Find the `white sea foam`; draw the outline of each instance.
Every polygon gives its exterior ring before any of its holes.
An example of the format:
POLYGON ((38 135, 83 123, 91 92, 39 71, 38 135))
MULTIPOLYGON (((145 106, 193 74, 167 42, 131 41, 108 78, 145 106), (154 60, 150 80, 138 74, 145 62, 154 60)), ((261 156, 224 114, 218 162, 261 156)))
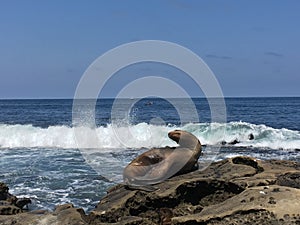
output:
POLYGON ((65 149, 78 148, 96 148, 110 149, 151 147, 174 146, 174 142, 168 138, 167 133, 172 130, 177 129, 182 129, 191 132, 199 138, 202 144, 209 145, 218 145, 223 141, 230 142, 237 139, 239 142, 236 146, 267 148, 278 149, 300 149, 300 132, 283 128, 277 129, 263 125, 257 125, 244 122, 231 122, 226 124, 216 123, 211 124, 207 123, 187 124, 182 127, 170 126, 157 126, 145 123, 140 123, 135 125, 116 127, 111 125, 98 127, 95 129, 84 127, 52 126, 45 128, 37 127, 30 125, 14 125, 0 124, 0 148, 61 148, 65 149), (90 138, 95 131, 97 135, 97 146, 90 138), (76 135, 80 135, 80 143, 77 143, 74 132, 76 131, 76 135), (248 140, 248 134, 254 134, 254 140, 248 140))

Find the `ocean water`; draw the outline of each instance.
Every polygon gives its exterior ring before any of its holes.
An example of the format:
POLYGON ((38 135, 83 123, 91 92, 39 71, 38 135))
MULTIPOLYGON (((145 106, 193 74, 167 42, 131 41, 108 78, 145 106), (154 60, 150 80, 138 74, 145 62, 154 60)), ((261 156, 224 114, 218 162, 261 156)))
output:
MULTIPOLYGON (((111 114, 114 99, 104 99, 98 100, 95 110, 95 126, 76 126, 72 121, 72 100, 0 100, 0 180, 8 184, 12 193, 18 196, 30 197, 34 202, 29 207, 33 209, 54 209, 55 205, 71 202, 77 207, 81 207, 88 211, 92 210, 109 187, 122 181, 122 170, 133 158, 150 148, 155 147, 176 146, 168 137, 167 133, 172 130, 177 129, 187 130, 197 136, 204 146, 202 155, 198 162, 211 162, 238 155, 246 155, 262 159, 282 159, 300 161, 300 98, 226 98, 227 122, 211 121, 211 115, 210 106, 205 98, 193 99, 197 110, 198 118, 191 116, 189 120, 183 121, 177 110, 170 102, 159 98, 137 100, 129 99, 124 99, 120 102, 126 104, 132 102, 131 108, 124 117, 115 123, 112 119, 111 114), (93 143, 90 138, 95 132, 99 138, 97 148, 93 148, 93 143), (76 132, 82 134, 79 144, 74 134, 76 132), (91 158, 85 156, 86 149, 93 153, 91 158), (239 141, 236 145, 227 144, 235 140, 239 141), (250 133, 254 136, 254 140, 249 140, 250 133), (128 136, 129 131, 135 138, 128 136)), ((187 99, 174 99, 175 104, 185 106, 187 99)))

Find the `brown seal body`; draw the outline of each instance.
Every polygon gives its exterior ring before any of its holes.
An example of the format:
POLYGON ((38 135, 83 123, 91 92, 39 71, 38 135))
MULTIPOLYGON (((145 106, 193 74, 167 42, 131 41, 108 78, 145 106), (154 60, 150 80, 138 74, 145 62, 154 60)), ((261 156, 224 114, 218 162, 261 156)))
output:
POLYGON ((189 172, 194 170, 198 168, 197 160, 200 156, 201 152, 201 144, 197 137, 190 133, 185 131, 179 130, 175 130, 168 133, 169 138, 175 141, 180 146, 176 147, 154 148, 147 151, 140 155, 127 165, 128 166, 124 169, 123 176, 125 183, 133 185, 146 185, 158 183, 176 174, 181 174, 189 172))

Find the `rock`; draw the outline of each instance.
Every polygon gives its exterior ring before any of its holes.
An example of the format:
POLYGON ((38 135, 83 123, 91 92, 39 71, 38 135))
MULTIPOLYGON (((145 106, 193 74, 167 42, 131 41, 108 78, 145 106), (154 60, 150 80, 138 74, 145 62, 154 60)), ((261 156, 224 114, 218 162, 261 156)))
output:
POLYGON ((24 206, 26 206, 31 203, 31 200, 28 198, 18 198, 15 196, 9 193, 9 189, 7 185, 5 183, 1 182, 0 183, 0 205, 1 209, 0 211, 0 215, 13 215, 19 213, 21 213, 24 206))
MULTIPOLYGON (((92 212, 87 216, 82 209, 75 208, 71 203, 57 206, 53 212, 43 210, 19 213, 23 211, 14 204, 18 202, 14 197, 8 194, 8 187, 0 182, 0 195, 1 199, 0 212, 5 215, 0 216, 0 225, 51 225, 131 225, 188 225, 195 224, 218 225, 233 224, 238 225, 251 224, 278 224, 287 225, 300 224, 300 162, 274 160, 262 161, 248 157, 236 157, 213 163, 204 170, 200 170, 171 178, 159 184, 151 186, 135 188, 121 184, 111 187, 92 212)), ((20 199, 19 202, 26 201, 26 199, 20 199)))
POLYGON ((50 224, 59 225, 86 225, 86 216, 83 209, 79 209, 75 208, 72 204, 68 204, 62 205, 57 207, 54 212, 49 212, 44 210, 40 210, 29 212, 23 212, 23 207, 32 202, 29 198, 19 198, 9 193, 9 187, 4 183, 0 182, 0 224, 3 225, 7 224, 22 225, 46 225, 50 224))
POLYGON ((228 224, 229 220, 233 224, 272 224, 280 222, 280 224, 295 224, 300 222, 300 190, 286 187, 281 189, 278 185, 273 185, 267 189, 263 186, 253 187, 246 190, 238 195, 226 200, 219 204, 206 207, 199 213, 176 218, 172 218, 172 223, 177 225, 182 224, 199 224, 203 223, 208 224, 228 224), (279 188, 280 191, 275 191, 279 188))
POLYGON ((276 179, 276 184, 283 186, 293 187, 296 188, 300 188, 300 172, 288 172, 288 173, 278 176, 277 181, 276 179))
POLYGON ((109 193, 100 201, 95 210, 91 212, 88 216, 90 224, 184 224, 280 224, 300 224, 300 191, 298 186, 300 167, 300 163, 288 161, 272 160, 266 161, 262 161, 247 157, 237 157, 213 163, 208 168, 203 171, 197 171, 174 177, 156 185, 152 185, 154 191, 150 192, 142 189, 136 190, 130 190, 123 185, 119 185, 111 188, 109 193), (129 223, 128 217, 132 219, 129 223))
POLYGON ((23 209, 24 206, 29 206, 27 205, 32 203, 31 199, 27 198, 18 198, 15 203, 15 205, 21 209, 23 209))
MULTIPOLYGON (((54 212, 44 211, 36 211, 21 213, 14 216, 3 216, 5 215, 0 216, 0 224, 3 225, 12 225, 10 224, 19 225, 87 225, 86 216, 83 210, 81 209, 74 208, 72 204, 66 204, 57 207, 54 212)), ((20 210, 17 206, 16 208, 20 210)))
POLYGON ((87 224, 86 221, 86 216, 84 210, 80 208, 73 208, 75 207, 71 204, 65 204, 57 207, 56 208, 53 214, 54 215, 57 217, 56 220, 59 221, 58 225, 82 225, 87 224))
POLYGON ((5 183, 1 182, 0 183, 0 200, 4 200, 8 197, 7 196, 9 189, 7 185, 5 183))
POLYGON ((0 206, 0 215, 14 215, 22 212, 23 211, 19 208, 13 205, 4 205, 0 206))

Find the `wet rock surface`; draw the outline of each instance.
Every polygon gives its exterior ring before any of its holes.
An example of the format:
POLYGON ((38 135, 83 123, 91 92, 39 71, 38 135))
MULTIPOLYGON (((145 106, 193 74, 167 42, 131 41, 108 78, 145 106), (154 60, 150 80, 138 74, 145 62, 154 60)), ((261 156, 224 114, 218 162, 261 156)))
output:
POLYGON ((0 182, 0 215, 14 215, 23 212, 23 208, 27 206, 29 204, 31 204, 31 200, 28 198, 18 198, 15 196, 9 193, 9 189, 7 185, 4 183, 0 182))
MULTIPOLYGON (((138 224, 151 225, 156 224, 160 225, 181 224, 187 225, 194 224, 286 224, 300 224, 300 162, 274 160, 262 161, 247 157, 236 157, 213 163, 203 171, 195 171, 184 175, 176 176, 150 188, 145 187, 135 188, 120 184, 109 189, 107 194, 90 214, 86 215, 82 209, 75 208, 70 204, 58 206, 54 212, 42 211, 23 212, 22 208, 18 214, 10 213, 0 216, 0 224, 72 224, 88 224, 95 225, 100 224, 133 225, 138 224)), ((10 207, 19 209, 16 205, 9 205, 10 207)))
POLYGON ((74 208, 72 204, 65 204, 57 207, 54 212, 51 212, 43 210, 39 210, 30 212, 26 212, 20 213, 16 215, 0 215, 0 224, 3 225, 41 225, 84 225, 88 223, 85 220, 86 215, 85 215, 83 210, 74 208))

